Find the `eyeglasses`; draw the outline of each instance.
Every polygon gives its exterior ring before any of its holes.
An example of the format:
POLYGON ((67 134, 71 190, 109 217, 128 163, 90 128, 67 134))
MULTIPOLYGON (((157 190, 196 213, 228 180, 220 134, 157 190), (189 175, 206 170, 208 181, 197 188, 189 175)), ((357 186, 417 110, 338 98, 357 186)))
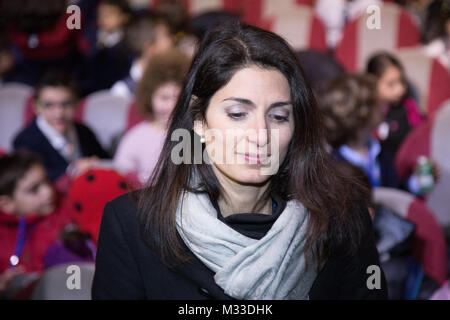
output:
POLYGON ((68 109, 74 107, 75 105, 75 100, 67 100, 59 102, 55 102, 45 101, 39 100, 38 103, 40 106, 46 109, 55 109, 58 107, 60 107, 64 109, 68 109))

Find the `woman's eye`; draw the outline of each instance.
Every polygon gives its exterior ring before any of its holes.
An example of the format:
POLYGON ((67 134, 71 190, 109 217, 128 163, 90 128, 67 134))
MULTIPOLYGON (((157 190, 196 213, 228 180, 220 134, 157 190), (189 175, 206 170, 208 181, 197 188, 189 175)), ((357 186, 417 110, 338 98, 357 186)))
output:
POLYGON ((277 122, 285 122, 289 120, 288 116, 281 115, 275 114, 271 114, 270 117, 277 122))
POLYGON ((236 113, 230 113, 226 114, 229 115, 227 116, 233 119, 241 119, 245 117, 246 115, 246 113, 244 112, 238 112, 236 113))

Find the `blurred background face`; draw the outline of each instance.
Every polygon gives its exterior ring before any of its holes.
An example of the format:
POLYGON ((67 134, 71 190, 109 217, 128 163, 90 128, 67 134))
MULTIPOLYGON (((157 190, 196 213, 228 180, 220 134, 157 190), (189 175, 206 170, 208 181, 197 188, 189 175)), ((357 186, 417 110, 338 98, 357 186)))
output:
POLYGON ((174 44, 173 39, 167 26, 163 24, 161 24, 156 27, 156 40, 155 44, 156 50, 155 54, 161 53, 171 48, 174 44))
POLYGON ((44 87, 40 92, 37 100, 35 110, 36 114, 42 116, 52 128, 61 134, 65 134, 67 130, 72 123, 74 118, 76 105, 74 96, 70 90, 64 87, 44 87))
POLYGON ((13 199, 15 207, 15 213, 22 215, 36 214, 41 215, 49 214, 55 210, 55 197, 53 189, 47 178, 45 170, 41 165, 33 165, 27 172, 17 183, 16 188, 13 195, 13 199))
POLYGON ((174 82, 169 82, 158 87, 152 96, 152 108, 154 119, 159 122, 163 123, 167 123, 171 113, 175 106, 179 95, 181 90, 180 85, 174 82))
POLYGON ((97 17, 97 23, 99 28, 104 31, 111 32, 115 31, 123 27, 126 23, 129 17, 121 11, 119 7, 114 6, 107 4, 101 4, 98 6, 97 17))
POLYGON ((145 55, 148 59, 155 55, 160 54, 170 49, 174 46, 174 40, 170 33, 169 28, 164 24, 160 24, 155 27, 155 41, 147 46, 145 50, 145 55))
POLYGON ((236 72, 229 82, 212 96, 207 111, 201 134, 205 136, 207 152, 213 164, 213 168, 216 174, 222 174, 236 182, 243 184, 259 184, 266 181, 271 177, 261 171, 261 165, 273 162, 271 158, 279 155, 279 164, 285 157, 294 129, 293 107, 291 103, 290 88, 287 80, 280 71, 252 66, 236 72), (216 130, 222 138, 213 137, 213 139, 208 138, 207 130, 216 130), (278 143, 271 138, 270 130, 277 130, 279 134, 278 143), (226 159, 227 153, 233 156, 231 162, 226 159), (219 150, 218 154, 209 153, 211 149, 219 150), (271 144, 278 145, 274 153, 271 144))
POLYGON ((379 98, 385 103, 398 103, 406 92, 406 87, 404 81, 402 72, 396 67, 391 65, 392 66, 388 66, 380 78, 379 77, 377 88, 379 98))

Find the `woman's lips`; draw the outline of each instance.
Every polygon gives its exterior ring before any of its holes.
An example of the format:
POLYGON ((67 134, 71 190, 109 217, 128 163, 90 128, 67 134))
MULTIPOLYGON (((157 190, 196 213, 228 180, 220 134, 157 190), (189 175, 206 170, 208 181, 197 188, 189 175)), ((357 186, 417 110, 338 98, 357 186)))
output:
POLYGON ((258 165, 266 163, 270 155, 268 156, 245 154, 243 155, 246 162, 252 164, 258 164, 258 165))

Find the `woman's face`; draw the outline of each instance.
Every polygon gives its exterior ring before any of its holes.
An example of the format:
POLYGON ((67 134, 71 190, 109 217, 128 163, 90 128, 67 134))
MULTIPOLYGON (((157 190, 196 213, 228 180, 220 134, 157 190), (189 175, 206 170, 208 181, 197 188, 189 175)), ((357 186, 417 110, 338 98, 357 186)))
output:
POLYGON ((179 95, 181 90, 180 85, 174 82, 168 82, 158 87, 155 91, 152 96, 152 108, 154 119, 159 122, 166 124, 176 104, 179 95))
POLYGON ((383 102, 388 103, 398 103, 404 95, 406 91, 406 88, 401 70, 394 66, 388 66, 378 81, 378 93, 379 97, 383 102))
POLYGON ((270 176, 275 174, 286 155, 294 130, 294 124, 293 109, 288 81, 280 71, 273 69, 266 69, 255 66, 251 66, 237 71, 228 83, 212 96, 206 112, 206 118, 203 122, 200 129, 195 129, 197 133, 205 137, 207 153, 217 174, 217 170, 229 178, 241 184, 259 184, 267 181, 270 176), (267 174, 275 166, 275 171, 267 174))

